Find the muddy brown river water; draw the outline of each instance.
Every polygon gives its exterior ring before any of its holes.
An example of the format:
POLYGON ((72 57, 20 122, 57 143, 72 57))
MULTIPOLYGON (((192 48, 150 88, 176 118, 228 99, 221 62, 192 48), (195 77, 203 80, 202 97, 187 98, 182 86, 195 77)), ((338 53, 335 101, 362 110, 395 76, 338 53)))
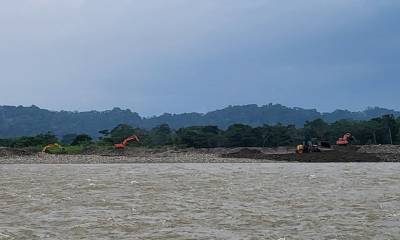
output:
POLYGON ((400 239, 400 164, 392 163, 331 163, 319 164, 287 163, 268 163, 264 164, 139 164, 85 165, 0 165, 0 239, 272 239, 277 240, 304 239, 400 239))

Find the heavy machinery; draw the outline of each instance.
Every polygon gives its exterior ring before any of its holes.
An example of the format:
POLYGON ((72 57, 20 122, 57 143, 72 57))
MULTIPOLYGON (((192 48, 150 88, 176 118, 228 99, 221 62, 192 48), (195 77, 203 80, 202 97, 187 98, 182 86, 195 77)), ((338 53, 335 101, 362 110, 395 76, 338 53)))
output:
POLYGON ((308 141, 310 142, 304 142, 303 144, 297 145, 296 149, 296 153, 298 154, 307 153, 317 152, 321 152, 320 147, 319 149, 318 145, 312 144, 312 142, 308 141))
POLYGON ((339 146, 346 146, 351 143, 354 139, 354 138, 351 133, 345 133, 343 137, 339 138, 336 143, 339 146))
POLYGON ((133 135, 125 139, 122 143, 116 144, 114 145, 116 149, 124 149, 130 141, 135 141, 139 143, 140 142, 139 138, 135 135, 133 135))
POLYGON ((63 148, 60 144, 56 143, 52 143, 54 144, 49 144, 45 146, 42 150, 42 153, 47 153, 47 150, 50 148, 58 148, 62 149, 63 148))

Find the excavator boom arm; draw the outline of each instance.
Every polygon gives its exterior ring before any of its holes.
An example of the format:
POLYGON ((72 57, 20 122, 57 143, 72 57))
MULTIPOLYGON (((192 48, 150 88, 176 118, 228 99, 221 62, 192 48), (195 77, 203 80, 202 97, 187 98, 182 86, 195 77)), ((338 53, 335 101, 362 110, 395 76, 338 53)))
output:
POLYGON ((113 145, 116 147, 114 148, 121 149, 125 148, 130 141, 133 141, 140 142, 139 138, 135 135, 131 136, 125 139, 122 143, 113 145))
POLYGON ((45 146, 42 150, 43 153, 46 153, 47 149, 54 147, 61 148, 63 147, 59 144, 57 143, 53 143, 55 144, 49 144, 45 146))

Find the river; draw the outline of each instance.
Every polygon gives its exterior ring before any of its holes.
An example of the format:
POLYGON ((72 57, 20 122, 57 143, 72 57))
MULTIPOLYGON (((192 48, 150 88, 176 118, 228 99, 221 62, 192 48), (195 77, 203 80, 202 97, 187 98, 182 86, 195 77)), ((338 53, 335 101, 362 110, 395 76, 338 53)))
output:
POLYGON ((327 163, 323 164, 283 163, 268 163, 264 164, 152 164, 44 165, 0 165, 0 239, 272 239, 276 240, 305 239, 400 239, 400 164, 392 163, 327 163))

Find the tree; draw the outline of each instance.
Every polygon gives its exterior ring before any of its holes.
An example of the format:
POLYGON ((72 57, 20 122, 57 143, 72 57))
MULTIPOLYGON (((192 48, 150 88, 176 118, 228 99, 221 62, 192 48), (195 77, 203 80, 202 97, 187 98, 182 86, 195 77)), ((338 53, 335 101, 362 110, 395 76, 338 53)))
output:
POLYGON ((382 116, 382 119, 384 126, 388 131, 388 138, 390 144, 392 144, 398 140, 397 137, 397 133, 398 133, 400 129, 398 125, 397 124, 396 118, 392 114, 390 115, 386 115, 382 116))
POLYGON ((182 146, 198 148, 211 148, 219 146, 221 139, 221 131, 215 126, 195 126, 193 127, 183 128, 179 129, 176 133, 177 137, 177 143, 182 146))
POLYGON ((63 136, 61 141, 62 145, 68 145, 72 144, 77 137, 79 135, 75 134, 68 134, 63 136))
POLYGON ((380 127, 378 122, 374 121, 368 121, 364 122, 360 122, 359 124, 363 126, 363 131, 356 133, 357 135, 357 140, 358 140, 360 144, 377 144, 377 131, 378 131, 380 127))
POLYGON ((248 147, 255 146, 257 142, 257 138, 254 133, 252 127, 242 124, 233 124, 225 131, 224 136, 225 143, 224 145, 228 147, 248 147))
POLYGON ((398 133, 400 128, 397 124, 395 117, 392 115, 385 115, 380 118, 375 118, 370 121, 372 121, 376 123, 379 127, 377 131, 377 135, 378 143, 385 144, 391 144, 398 141, 396 132, 397 133, 398 133))
POLYGON ((328 135, 330 128, 329 124, 324 121, 325 120, 319 119, 318 119, 311 121, 307 121, 304 126, 304 133, 306 138, 311 140, 311 139, 315 138, 321 141, 327 140, 328 135))
POLYGON ((92 140, 92 139, 89 135, 85 134, 80 134, 79 136, 78 134, 71 144, 72 146, 83 145, 90 144, 92 140))
POLYGON ((0 139, 0 147, 11 147, 13 142, 13 139, 0 139))
POLYGON ((58 139, 53 133, 49 132, 45 134, 40 134, 33 137, 21 137, 14 139, 11 145, 11 147, 20 148, 27 147, 40 146, 44 146, 50 144, 59 142, 58 141, 58 139))
POLYGON ((98 132, 98 133, 102 135, 103 136, 99 137, 99 141, 97 141, 97 144, 100 145, 109 146, 107 145, 112 145, 113 143, 112 139, 110 137, 111 132, 109 130, 105 129, 106 130, 102 130, 98 132))
POLYGON ((396 139, 395 144, 400 144, 400 116, 398 119, 397 117, 396 123, 398 130, 396 135, 396 139))
POLYGON ((260 147, 263 147, 270 146, 272 135, 272 127, 268 125, 265 124, 261 127, 257 127, 253 130, 256 135, 258 140, 256 145, 260 147))
POLYGON ((161 125, 152 129, 150 133, 151 143, 152 145, 159 146, 171 145, 172 143, 172 132, 168 124, 161 124, 161 125))
POLYGON ((115 143, 119 143, 121 142, 128 137, 133 135, 135 134, 135 130, 132 126, 125 124, 121 124, 111 130, 110 135, 111 142, 115 144, 115 143))
POLYGON ((110 131, 106 129, 104 130, 99 131, 99 133, 106 137, 107 136, 110 134, 110 131))
POLYGON ((294 145, 299 140, 295 140, 296 132, 295 126, 291 125, 285 126, 281 124, 278 124, 272 127, 271 135, 271 138, 269 144, 269 146, 273 147, 294 145))

